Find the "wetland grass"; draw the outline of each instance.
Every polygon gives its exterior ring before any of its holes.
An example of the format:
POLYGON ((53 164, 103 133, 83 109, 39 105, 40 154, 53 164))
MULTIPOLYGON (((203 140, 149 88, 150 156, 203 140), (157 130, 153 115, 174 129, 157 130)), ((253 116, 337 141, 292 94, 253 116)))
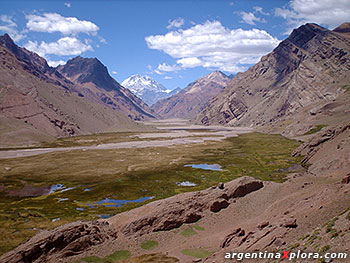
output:
MULTIPOLYGON (((284 169, 300 162, 301 158, 291 157, 291 153, 300 143, 287 139, 281 136, 256 133, 249 133, 217 142, 207 142, 200 144, 179 145, 168 147, 155 147, 135 149, 122 149, 55 152, 31 157, 0 160, 0 167, 7 167, 0 169, 0 248, 0 255, 12 249, 36 233, 38 229, 49 229, 72 221, 97 219, 102 215, 113 215, 139 206, 154 200, 166 198, 182 192, 201 190, 221 182, 226 182, 245 175, 254 177, 264 180, 283 181, 287 172, 280 172, 284 169), (8 196, 9 189, 21 189, 26 183, 35 186, 62 184, 69 190, 55 192, 41 196, 32 197, 8 196), (190 164, 217 164, 221 166, 221 171, 197 169, 192 167, 184 166, 190 164), (97 202, 108 199, 113 200, 125 200, 121 206, 97 202), (180 186, 178 182, 192 182, 194 186, 180 186), (133 202, 133 200, 142 200, 142 202, 133 202), (155 198, 146 200, 150 197, 155 198)), ((100 140, 97 136, 88 139, 100 140)))

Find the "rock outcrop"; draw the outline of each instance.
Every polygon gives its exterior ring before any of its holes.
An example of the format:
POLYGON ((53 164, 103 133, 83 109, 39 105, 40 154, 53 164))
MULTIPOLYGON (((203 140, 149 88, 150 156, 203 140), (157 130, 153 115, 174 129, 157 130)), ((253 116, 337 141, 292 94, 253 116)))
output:
POLYGON ((320 133, 315 135, 311 140, 303 144, 293 152, 293 156, 304 156, 302 163, 306 164, 311 163, 313 164, 309 168, 309 172, 311 172, 318 175, 327 173, 331 170, 339 170, 350 171, 350 157, 348 153, 350 150, 350 122, 338 125, 329 127, 320 133))
POLYGON ((55 261, 55 259, 63 258, 75 255, 83 252, 94 246, 104 243, 108 240, 117 238, 117 234, 112 229, 107 222, 79 222, 68 224, 57 228, 53 231, 45 231, 41 232, 22 245, 21 245, 14 250, 6 254, 1 257, 1 262, 6 263, 18 263, 41 262, 46 262, 55 261))
POLYGON ((196 192, 186 193, 162 200, 153 202, 124 214, 117 215, 109 220, 113 225, 118 225, 118 229, 126 236, 135 235, 142 235, 147 233, 166 230, 170 230, 178 227, 185 223, 192 223, 197 221, 202 218, 204 212, 209 210, 216 213, 222 209, 227 208, 234 199, 240 197, 244 196, 263 187, 263 182, 251 177, 242 177, 225 184, 223 188, 217 187, 212 187, 208 189, 196 192), (133 218, 127 222, 122 218, 126 215, 133 218), (122 226, 119 222, 124 222, 122 226))

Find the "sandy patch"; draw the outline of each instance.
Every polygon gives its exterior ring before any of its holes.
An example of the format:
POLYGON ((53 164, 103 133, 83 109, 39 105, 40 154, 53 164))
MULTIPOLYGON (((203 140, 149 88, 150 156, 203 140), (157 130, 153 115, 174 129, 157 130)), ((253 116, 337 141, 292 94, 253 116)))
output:
POLYGON ((194 125, 183 125, 188 122, 185 120, 175 120, 177 121, 161 120, 163 121, 150 122, 154 125, 160 124, 171 125, 173 126, 162 127, 162 125, 156 128, 163 130, 168 130, 169 132, 142 133, 132 136, 143 139, 156 138, 174 138, 168 140, 136 141, 123 142, 102 144, 89 146, 64 147, 50 148, 40 148, 30 149, 12 150, 0 151, 0 159, 15 158, 33 156, 53 152, 79 150, 105 150, 110 149, 133 148, 162 147, 167 147, 177 145, 199 143, 203 143, 207 141, 220 141, 226 138, 234 137, 240 134, 252 132, 253 130, 249 128, 235 127, 206 126, 194 125), (210 130, 206 132, 191 132, 187 130, 210 130))

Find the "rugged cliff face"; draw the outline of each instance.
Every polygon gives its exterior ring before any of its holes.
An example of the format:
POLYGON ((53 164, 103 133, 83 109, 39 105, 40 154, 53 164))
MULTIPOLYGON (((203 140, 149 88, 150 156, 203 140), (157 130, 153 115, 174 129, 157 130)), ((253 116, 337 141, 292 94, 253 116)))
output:
POLYGON ((63 76, 56 70, 48 66, 45 60, 38 55, 16 45, 7 34, 0 38, 0 118, 1 128, 0 133, 2 146, 10 145, 27 144, 48 140, 58 137, 75 135, 112 130, 129 130, 138 126, 130 120, 122 113, 114 110, 100 103, 96 103, 77 91, 79 87, 63 76))
POLYGON ((178 93, 168 98, 159 101, 151 107, 153 110, 160 115, 165 118, 186 118, 190 119, 195 117, 211 99, 224 89, 223 88, 230 82, 230 78, 221 72, 215 71, 202 78, 201 78, 190 84, 184 89, 178 93))
POLYGON ((332 31, 321 27, 315 24, 306 24, 294 30, 288 38, 280 43, 271 53, 261 58, 260 62, 243 73, 239 73, 230 83, 225 90, 213 99, 196 118, 197 123, 208 124, 222 124, 244 126, 264 126, 285 120, 299 112, 302 108, 319 103, 327 104, 347 90, 343 88, 349 85, 350 57, 350 42, 348 30, 350 24, 345 24, 332 31))

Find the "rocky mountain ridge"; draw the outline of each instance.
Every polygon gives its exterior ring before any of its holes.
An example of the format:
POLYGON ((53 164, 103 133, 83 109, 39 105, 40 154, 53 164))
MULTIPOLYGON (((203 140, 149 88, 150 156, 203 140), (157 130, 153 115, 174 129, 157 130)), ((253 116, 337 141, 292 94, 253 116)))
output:
POLYGON ((349 72, 350 68, 350 45, 346 23, 333 31, 314 24, 306 24, 294 30, 288 38, 280 43, 271 53, 261 58, 259 62, 245 72, 238 74, 229 84, 225 90, 212 99, 196 119, 197 123, 206 124, 217 124, 235 126, 251 126, 259 127, 282 122, 296 114, 303 108, 316 103, 327 104, 345 92, 342 86, 350 84, 349 72))
POLYGON ((159 101, 151 107, 157 113, 164 118, 184 118, 191 119, 195 117, 211 99, 223 90, 230 80, 230 78, 223 73, 219 71, 215 71, 191 83, 185 88, 178 93, 168 98, 159 101))
MULTIPOLYGON (((83 87, 74 83, 66 78, 54 68, 49 67, 46 60, 36 54, 16 45, 9 36, 6 34, 0 37, 0 57, 1 61, 0 70, 1 83, 0 102, 1 142, 3 146, 8 145, 34 143, 41 141, 51 140, 55 137, 60 137, 115 130, 123 130, 138 129, 136 124, 127 118, 126 112, 116 111, 103 102, 95 101, 88 98, 81 91, 83 87)), ((125 97, 130 93, 126 90, 124 96, 122 88, 120 93, 133 107, 129 111, 140 108, 130 99, 125 97)), ((141 100, 131 94, 135 101, 141 100)))

